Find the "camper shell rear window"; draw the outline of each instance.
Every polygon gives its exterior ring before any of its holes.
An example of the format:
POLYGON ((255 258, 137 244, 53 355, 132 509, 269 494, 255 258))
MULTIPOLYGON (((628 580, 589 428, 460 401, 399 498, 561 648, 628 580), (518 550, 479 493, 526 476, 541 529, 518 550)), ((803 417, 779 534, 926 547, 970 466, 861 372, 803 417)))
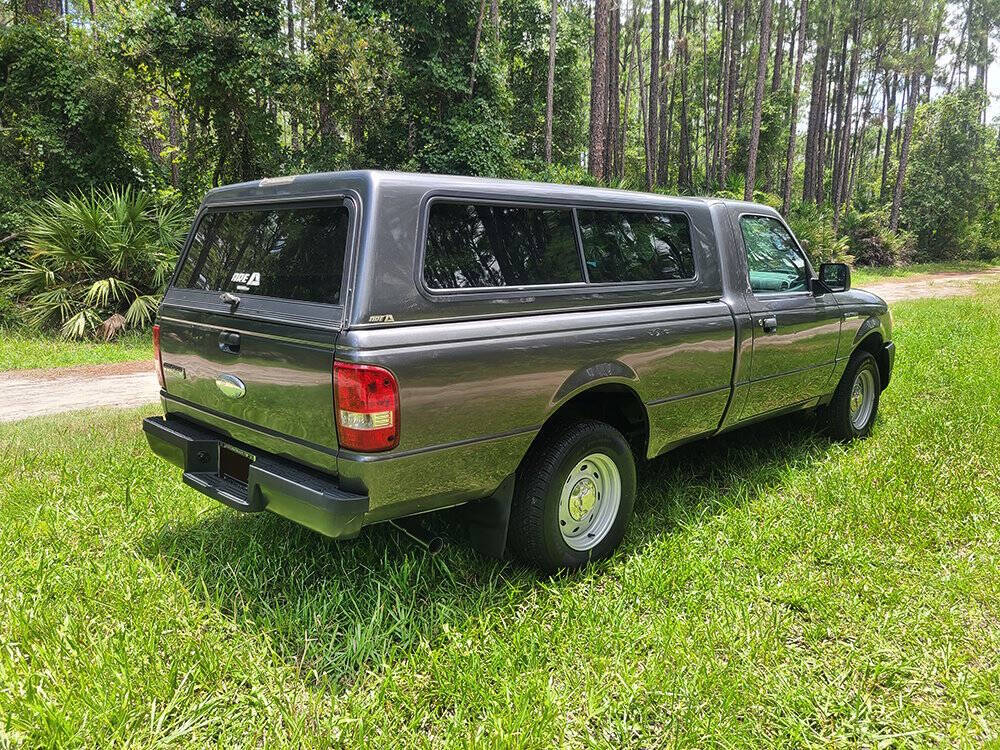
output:
POLYGON ((248 207, 212 209, 203 214, 194 232, 190 246, 175 278, 174 287, 329 304, 339 304, 344 271, 350 216, 347 206, 340 201, 321 205, 248 207))

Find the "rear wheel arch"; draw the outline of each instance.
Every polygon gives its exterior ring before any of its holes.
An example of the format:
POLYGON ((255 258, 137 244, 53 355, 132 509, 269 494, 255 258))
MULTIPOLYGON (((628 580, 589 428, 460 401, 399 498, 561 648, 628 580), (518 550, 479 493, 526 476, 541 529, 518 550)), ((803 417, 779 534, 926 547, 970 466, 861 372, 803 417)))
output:
POLYGON ((593 385, 570 397, 549 414, 529 450, 539 441, 553 432, 573 423, 586 420, 594 420, 608 423, 624 435, 637 458, 645 458, 649 437, 649 419, 646 407, 636 391, 625 383, 612 382, 593 385))

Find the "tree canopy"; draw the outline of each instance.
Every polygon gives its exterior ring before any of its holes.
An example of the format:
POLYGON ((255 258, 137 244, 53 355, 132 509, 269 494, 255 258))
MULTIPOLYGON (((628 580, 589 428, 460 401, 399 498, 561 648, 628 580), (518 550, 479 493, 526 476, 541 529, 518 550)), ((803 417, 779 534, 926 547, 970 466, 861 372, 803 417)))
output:
POLYGON ((667 192, 756 198, 782 208, 820 256, 843 254, 855 227, 866 226, 866 242, 887 242, 890 261, 910 247, 925 258, 997 255, 997 126, 987 122, 989 69, 1000 10, 994 0, 435 0, 0 0, 0 241, 0 258, 16 253, 26 211, 46 198, 111 187, 141 190, 193 209, 205 191, 216 185, 287 173, 370 167, 597 183, 667 192))

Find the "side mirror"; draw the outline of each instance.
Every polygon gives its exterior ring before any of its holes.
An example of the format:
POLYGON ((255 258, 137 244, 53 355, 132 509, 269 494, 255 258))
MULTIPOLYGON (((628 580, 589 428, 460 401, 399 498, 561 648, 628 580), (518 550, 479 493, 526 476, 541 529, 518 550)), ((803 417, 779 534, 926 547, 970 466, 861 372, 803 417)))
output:
POLYGON ((851 274, 850 267, 844 263, 824 263, 820 265, 818 279, 820 283, 832 292, 842 292, 851 289, 851 274))

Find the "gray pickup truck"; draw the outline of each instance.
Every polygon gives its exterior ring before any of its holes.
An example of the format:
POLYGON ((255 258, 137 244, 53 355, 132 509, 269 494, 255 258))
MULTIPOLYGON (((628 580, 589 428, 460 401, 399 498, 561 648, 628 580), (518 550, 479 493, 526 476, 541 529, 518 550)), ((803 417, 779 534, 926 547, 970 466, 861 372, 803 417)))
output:
POLYGON ((154 339, 164 416, 144 420, 151 450, 182 469, 185 483, 239 511, 272 511, 331 537, 353 537, 365 525, 460 505, 472 542, 484 552, 501 556, 507 549, 544 572, 576 567, 610 555, 623 538, 636 493, 636 460, 657 457, 677 445, 796 410, 816 410, 835 439, 847 440, 868 435, 893 367, 892 320, 884 300, 850 288, 850 270, 843 264, 822 264, 817 274, 778 212, 757 204, 514 181, 354 170, 265 180, 214 189, 204 200, 158 313, 154 339))

